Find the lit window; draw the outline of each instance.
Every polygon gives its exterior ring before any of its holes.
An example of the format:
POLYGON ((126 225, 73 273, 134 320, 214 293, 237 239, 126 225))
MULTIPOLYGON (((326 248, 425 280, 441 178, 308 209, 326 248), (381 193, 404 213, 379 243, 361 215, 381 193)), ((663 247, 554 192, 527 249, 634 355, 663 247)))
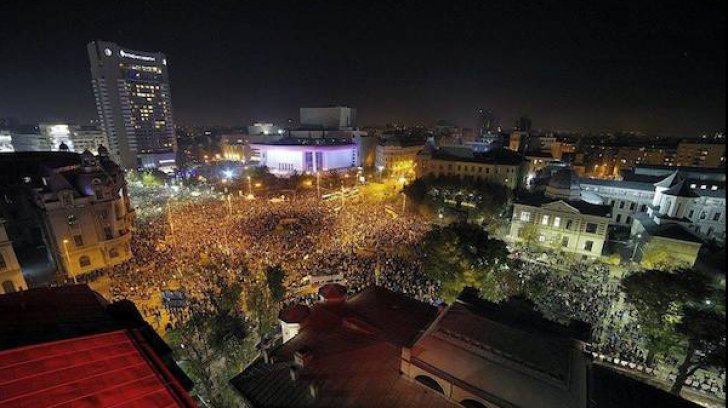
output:
POLYGON ((698 186, 696 184, 692 184, 691 183, 690 188, 695 188, 698 186))
POLYGON ((539 242, 545 242, 546 239, 544 235, 540 235, 539 238, 539 242))
POLYGON ((707 185, 701 185, 701 190, 703 190, 707 189, 707 185))
POLYGON ((520 220, 526 222, 530 221, 530 212, 522 211, 520 215, 520 220))
POLYGON ((554 222, 553 226, 556 227, 560 227, 561 218, 560 217, 556 217, 554 218, 554 222))
POLYGON ((548 215, 544 215, 542 219, 542 225, 548 225, 549 220, 549 216, 548 215))
POLYGON ((714 185, 711 187, 711 191, 712 189, 713 191, 718 189, 718 186, 714 185))

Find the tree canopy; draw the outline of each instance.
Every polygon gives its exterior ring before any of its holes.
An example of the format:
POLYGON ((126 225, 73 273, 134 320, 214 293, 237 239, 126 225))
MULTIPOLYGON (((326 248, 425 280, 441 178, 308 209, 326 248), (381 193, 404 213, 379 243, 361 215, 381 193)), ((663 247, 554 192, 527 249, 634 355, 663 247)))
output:
POLYGON ((442 285, 441 297, 447 301, 451 301, 457 296, 464 286, 471 286, 480 290, 483 296, 492 300, 500 300, 512 294, 515 290, 517 279, 514 271, 509 268, 508 261, 508 251, 504 242, 496 239, 491 239, 488 233, 480 226, 467 223, 454 223, 442 228, 436 227, 429 231, 423 239, 423 252, 426 259, 423 263, 426 273, 429 277, 440 281, 442 285))

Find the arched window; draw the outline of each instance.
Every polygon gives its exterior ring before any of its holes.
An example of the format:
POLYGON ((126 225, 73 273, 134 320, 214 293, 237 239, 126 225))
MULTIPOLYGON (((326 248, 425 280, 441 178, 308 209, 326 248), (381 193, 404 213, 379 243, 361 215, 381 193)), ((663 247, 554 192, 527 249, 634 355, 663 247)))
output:
POLYGON ((444 391, 437 381, 428 376, 424 375, 420 375, 415 377, 415 381, 416 381, 439 393, 444 394, 444 391))
POLYGON ((79 266, 83 268, 91 265, 91 262, 90 257, 84 255, 79 258, 79 266))
POLYGON ((467 408, 487 408, 485 405, 477 401, 469 399, 467 399, 460 402, 460 405, 467 408))
POLYGON ((10 293, 16 292, 16 290, 15 286, 13 282, 9 280, 7 280, 2 283, 3 292, 7 294, 10 293))

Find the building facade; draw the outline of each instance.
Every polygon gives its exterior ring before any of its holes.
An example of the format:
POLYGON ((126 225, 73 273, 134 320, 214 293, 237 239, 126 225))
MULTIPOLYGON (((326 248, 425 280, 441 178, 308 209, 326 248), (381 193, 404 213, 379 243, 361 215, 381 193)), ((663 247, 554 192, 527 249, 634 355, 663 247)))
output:
POLYGON ((650 217, 654 214, 664 214, 662 218, 679 220, 680 224, 702 239, 710 239, 725 243, 725 227, 726 217, 725 190, 721 188, 718 181, 702 181, 689 178, 680 170, 676 170, 666 177, 657 177, 658 181, 648 182, 655 177, 641 179, 644 181, 616 180, 580 179, 580 183, 583 197, 591 201, 608 205, 612 208, 611 223, 631 228, 637 216, 650 217), (672 194, 672 188, 679 184, 682 191, 675 192, 686 196, 672 200, 660 191, 667 185, 670 190, 667 194, 672 194), (674 200, 674 207, 667 209, 668 201, 671 206, 674 200))
POLYGON ((172 109, 167 60, 164 54, 130 50, 110 42, 94 41, 87 46, 91 66, 92 82, 101 127, 108 137, 111 156, 125 169, 152 168, 168 169, 174 167, 177 147, 172 109))
POLYGON ((711 142, 698 140, 698 141, 683 140, 678 145, 676 163, 679 166, 688 166, 701 167, 716 168, 725 166, 725 138, 720 141, 715 141, 711 142))
POLYGON ((359 165, 358 150, 354 143, 338 139, 304 139, 287 138, 276 141, 263 143, 250 143, 251 162, 267 167, 272 174, 289 175, 295 172, 299 174, 323 171, 335 171, 348 169, 359 165))
POLYGON ((123 171, 109 158, 106 149, 101 149, 97 157, 87 151, 82 154, 63 152, 37 152, 0 155, 0 189, 8 199, 0 205, 8 224, 15 223, 13 233, 20 238, 27 236, 41 235, 46 247, 60 274, 70 278, 121 263, 131 258, 130 242, 134 212, 130 205, 123 171), (20 216, 26 211, 35 223, 12 219, 20 216))
POLYGON ((505 149, 496 149, 486 152, 474 152, 471 148, 439 147, 428 145, 418 153, 415 171, 418 178, 430 175, 437 177, 444 176, 455 176, 465 179, 469 179, 499 184, 512 189, 520 188, 525 185, 526 177, 527 163, 523 156, 505 149))
POLYGON ((12 293, 20 290, 24 290, 28 288, 27 284, 23 276, 21 268, 14 251, 12 244, 9 239, 5 227, 5 220, 0 217, 0 294, 12 293))
POLYGON ((98 154, 98 150, 101 145, 108 149, 109 143, 105 134, 101 128, 97 126, 84 125, 80 126, 70 126, 70 135, 73 146, 72 151, 80 153, 87 150, 94 154, 98 154))

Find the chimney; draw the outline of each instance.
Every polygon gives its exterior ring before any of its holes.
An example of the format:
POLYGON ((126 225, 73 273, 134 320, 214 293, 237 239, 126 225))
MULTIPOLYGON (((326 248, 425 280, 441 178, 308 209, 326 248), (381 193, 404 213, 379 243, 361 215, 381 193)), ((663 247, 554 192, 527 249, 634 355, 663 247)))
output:
POLYGON ((313 357, 311 353, 308 349, 304 347, 294 352, 294 361, 297 366, 303 368, 311 361, 313 357))
POLYGON ((320 391, 320 385, 317 383, 312 382, 309 386, 309 392, 311 397, 315 400, 317 399, 320 391))

